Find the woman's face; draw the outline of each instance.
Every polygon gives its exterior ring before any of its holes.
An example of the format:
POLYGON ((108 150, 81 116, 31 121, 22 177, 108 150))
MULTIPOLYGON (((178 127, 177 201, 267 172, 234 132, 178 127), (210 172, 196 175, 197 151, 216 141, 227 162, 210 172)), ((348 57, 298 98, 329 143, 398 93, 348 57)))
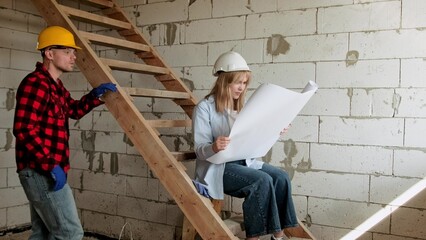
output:
POLYGON ((247 75, 242 75, 241 77, 229 85, 229 86, 233 99, 239 99, 239 98, 246 88, 248 79, 247 75))

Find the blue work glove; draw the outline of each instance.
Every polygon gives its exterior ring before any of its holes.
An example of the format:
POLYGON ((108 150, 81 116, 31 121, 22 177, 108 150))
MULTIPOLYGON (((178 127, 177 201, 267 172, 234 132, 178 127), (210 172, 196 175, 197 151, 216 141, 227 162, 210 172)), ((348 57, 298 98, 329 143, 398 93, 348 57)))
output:
POLYGON ((58 165, 52 169, 51 174, 52 177, 55 182, 55 184, 53 188, 53 191, 57 191, 62 189, 67 181, 65 173, 62 168, 58 165))
POLYGON ((116 84, 110 83, 103 83, 97 87, 93 89, 92 89, 90 93, 94 96, 98 98, 102 97, 107 91, 115 92, 117 91, 116 84))
POLYGON ((209 195, 208 191, 207 186, 197 181, 193 180, 192 181, 196 188, 198 193, 204 196, 204 197, 211 198, 213 198, 209 195))

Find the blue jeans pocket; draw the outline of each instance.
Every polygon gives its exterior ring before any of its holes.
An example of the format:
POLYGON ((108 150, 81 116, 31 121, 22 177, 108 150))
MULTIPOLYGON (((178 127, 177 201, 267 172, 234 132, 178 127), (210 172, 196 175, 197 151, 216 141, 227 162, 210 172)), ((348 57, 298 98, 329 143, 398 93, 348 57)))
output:
POLYGON ((27 197, 31 202, 40 202, 48 198, 47 194, 49 190, 50 181, 47 177, 40 174, 31 169, 27 168, 22 170, 19 173, 19 178, 24 190, 27 197))

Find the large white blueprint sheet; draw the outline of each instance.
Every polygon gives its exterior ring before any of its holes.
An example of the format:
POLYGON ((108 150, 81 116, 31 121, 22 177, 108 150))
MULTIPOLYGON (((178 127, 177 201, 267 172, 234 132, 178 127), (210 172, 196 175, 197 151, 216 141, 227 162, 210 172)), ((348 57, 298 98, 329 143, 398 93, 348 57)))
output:
POLYGON ((238 116, 231 130, 230 136, 230 142, 226 149, 219 152, 207 159, 210 162, 217 164, 243 159, 262 157, 268 152, 280 136, 280 132, 290 124, 317 90, 318 86, 315 82, 309 81, 301 93, 295 92, 273 84, 266 83, 261 85, 252 95, 238 116))

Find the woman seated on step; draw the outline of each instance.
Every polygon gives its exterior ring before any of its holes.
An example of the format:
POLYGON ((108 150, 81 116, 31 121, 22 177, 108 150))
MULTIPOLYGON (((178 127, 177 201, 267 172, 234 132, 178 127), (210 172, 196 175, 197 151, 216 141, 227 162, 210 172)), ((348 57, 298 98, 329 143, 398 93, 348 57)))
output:
POLYGON ((193 129, 195 149, 197 157, 195 178, 194 182, 199 192, 207 197, 215 199, 223 199, 225 194, 239 198, 244 198, 243 211, 246 236, 248 240, 257 239, 263 235, 272 234, 271 239, 285 239, 283 228, 294 227, 298 225, 291 193, 291 182, 286 171, 255 159, 236 159, 230 162, 219 164, 215 164, 206 160, 216 153, 225 149, 232 139, 228 137, 233 124, 245 102, 245 96, 251 77, 251 72, 244 58, 238 53, 231 51, 223 54, 217 59, 213 69, 213 75, 217 77, 215 84, 210 93, 196 105, 193 116, 193 129))

